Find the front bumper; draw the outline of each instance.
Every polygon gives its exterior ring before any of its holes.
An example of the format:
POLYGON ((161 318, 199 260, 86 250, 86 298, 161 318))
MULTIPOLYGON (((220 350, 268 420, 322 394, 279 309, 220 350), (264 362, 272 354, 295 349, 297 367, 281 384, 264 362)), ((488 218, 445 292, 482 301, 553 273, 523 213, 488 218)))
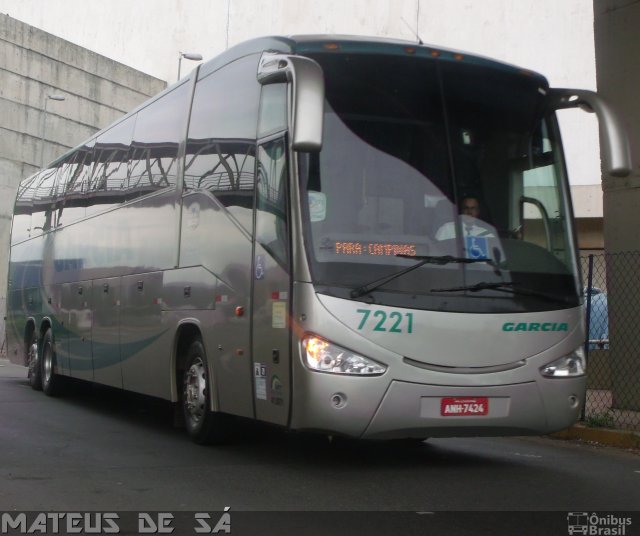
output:
POLYGON ((331 403, 329 393, 325 393, 320 399, 314 397, 305 401, 309 410, 294 428, 321 431, 369 439, 488 436, 525 435, 541 435, 564 429, 576 422, 579 418, 586 377, 551 379, 493 386, 449 386, 415 383, 393 379, 378 396, 372 392, 366 397, 361 390, 358 396, 349 396, 349 389, 343 389, 348 403, 343 407, 331 403), (464 398, 481 397, 488 399, 488 411, 483 415, 441 415, 441 403, 444 398, 464 398))

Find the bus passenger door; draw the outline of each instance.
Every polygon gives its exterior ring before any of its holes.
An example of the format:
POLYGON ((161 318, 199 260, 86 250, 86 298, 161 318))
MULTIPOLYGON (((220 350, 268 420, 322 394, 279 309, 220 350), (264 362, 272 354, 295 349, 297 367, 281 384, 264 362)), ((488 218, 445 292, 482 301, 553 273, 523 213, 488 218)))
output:
POLYGON ((253 264, 253 311, 252 336, 253 379, 254 397, 257 419, 282 425, 288 425, 289 406, 291 397, 290 376, 290 306, 291 300, 290 245, 288 221, 286 137, 278 136, 258 145, 257 156, 256 212, 255 223, 255 244, 253 264))

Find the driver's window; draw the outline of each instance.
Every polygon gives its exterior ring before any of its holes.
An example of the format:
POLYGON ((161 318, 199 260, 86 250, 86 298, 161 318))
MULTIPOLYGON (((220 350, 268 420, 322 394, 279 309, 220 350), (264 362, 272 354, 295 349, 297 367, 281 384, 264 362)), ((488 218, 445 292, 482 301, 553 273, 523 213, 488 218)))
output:
POLYGON ((276 260, 280 265, 286 268, 288 263, 287 200, 287 182, 286 147, 285 138, 280 138, 263 144, 258 147, 258 164, 256 202, 256 229, 255 233, 256 241, 262 245, 276 260))

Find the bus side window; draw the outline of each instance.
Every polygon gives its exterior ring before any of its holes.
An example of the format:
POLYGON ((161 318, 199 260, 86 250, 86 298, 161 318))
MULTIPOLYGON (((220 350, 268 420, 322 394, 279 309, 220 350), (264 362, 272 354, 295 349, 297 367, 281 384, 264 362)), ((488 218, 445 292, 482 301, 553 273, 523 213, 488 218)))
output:
POLYGON ((119 123, 99 136, 94 147, 92 161, 93 165, 87 192, 87 215, 94 214, 124 201, 122 186, 126 182, 128 174, 128 155, 132 137, 135 115, 119 123))
POLYGON ((55 197, 55 183, 58 167, 50 167, 41 171, 37 179, 33 199, 33 208, 31 220, 31 237, 49 231, 52 227, 53 209, 55 197))
POLYGON ((280 84, 271 84, 262 87, 260 106, 260 113, 258 127, 258 137, 264 137, 276 132, 286 130, 287 126, 287 84, 282 83, 280 84))
POLYGON ((135 197, 164 188, 175 187, 177 182, 178 157, 178 146, 184 132, 189 94, 189 85, 184 83, 138 112, 130 151, 130 180, 122 187, 128 191, 127 198, 135 197))
POLYGON ((77 168, 76 153, 73 153, 64 160, 59 163, 59 169, 57 175, 55 200, 56 198, 56 205, 54 226, 57 227, 62 225, 60 217, 62 214, 62 209, 65 199, 65 193, 68 186, 72 182, 75 170, 77 168))
POLYGON ((208 75, 197 82, 193 102, 186 150, 184 187, 186 191, 193 190, 208 191, 218 199, 248 231, 252 226, 253 193, 255 186, 255 148, 260 88, 256 76, 259 55, 252 55, 237 60, 208 75))
POLYGON ((91 140, 80 148, 71 156, 68 164, 68 168, 65 172, 67 176, 62 188, 60 183, 58 186, 58 196, 64 199, 58 210, 57 221, 56 226, 68 224, 83 218, 85 216, 87 200, 86 195, 88 188, 88 182, 91 175, 92 165, 93 147, 96 140, 91 140))
POLYGON ((11 232, 11 245, 15 244, 29 238, 31 233, 31 219, 33 204, 33 198, 39 174, 35 175, 24 181, 19 185, 14 210, 13 220, 11 232))

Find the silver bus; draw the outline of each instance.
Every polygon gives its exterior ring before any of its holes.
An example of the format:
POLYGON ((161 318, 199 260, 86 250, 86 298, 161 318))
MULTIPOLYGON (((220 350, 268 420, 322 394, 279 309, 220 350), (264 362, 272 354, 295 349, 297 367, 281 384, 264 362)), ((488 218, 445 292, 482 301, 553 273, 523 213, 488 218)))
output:
POLYGON ((168 400, 180 406, 188 432, 195 442, 219 441, 228 434, 230 415, 293 429, 372 439, 541 434, 565 428, 578 418, 585 389, 584 321, 569 189, 555 111, 578 106, 598 113, 606 169, 619 176, 629 172, 628 148, 620 124, 610 108, 594 92, 551 88, 540 74, 471 55, 401 41, 337 36, 262 37, 231 48, 21 183, 16 199, 12 227, 6 334, 11 361, 27 366, 30 385, 52 396, 60 392, 68 376, 168 400), (460 214, 460 207, 471 200, 475 212, 460 214))

